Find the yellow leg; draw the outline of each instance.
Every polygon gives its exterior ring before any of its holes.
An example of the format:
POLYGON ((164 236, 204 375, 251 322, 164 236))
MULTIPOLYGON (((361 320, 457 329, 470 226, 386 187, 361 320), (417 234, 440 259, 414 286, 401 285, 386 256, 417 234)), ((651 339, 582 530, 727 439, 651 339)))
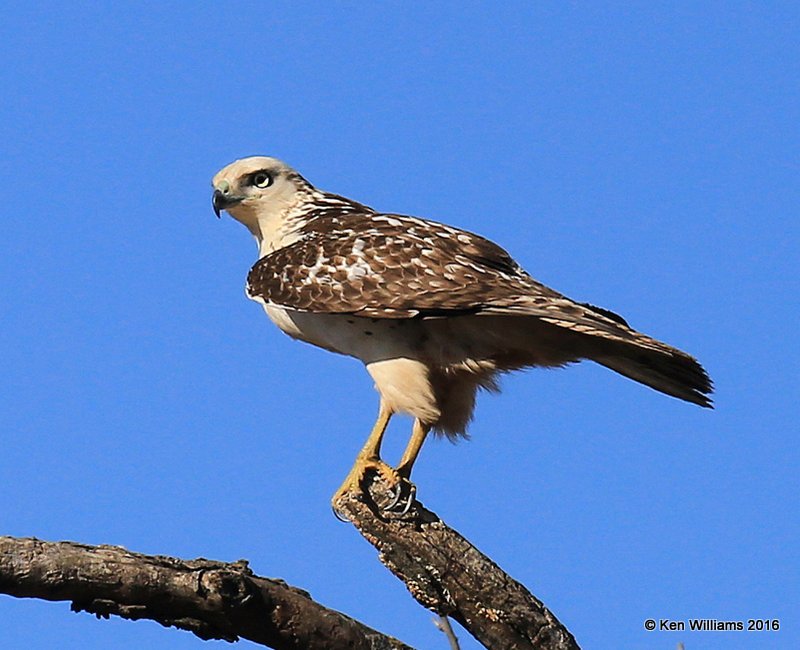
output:
POLYGON ((422 424, 419 419, 415 419, 412 431, 412 436, 404 452, 400 462, 396 469, 399 475, 409 481, 413 466, 417 458, 421 448, 431 427, 427 425, 422 424))
POLYGON ((396 471, 380 459, 380 447, 385 432, 393 413, 381 400, 378 417, 364 446, 358 454, 354 465, 343 483, 333 496, 332 503, 335 509, 337 501, 347 493, 361 490, 361 484, 367 470, 372 469, 379 473, 392 485, 396 484, 399 479, 396 471))

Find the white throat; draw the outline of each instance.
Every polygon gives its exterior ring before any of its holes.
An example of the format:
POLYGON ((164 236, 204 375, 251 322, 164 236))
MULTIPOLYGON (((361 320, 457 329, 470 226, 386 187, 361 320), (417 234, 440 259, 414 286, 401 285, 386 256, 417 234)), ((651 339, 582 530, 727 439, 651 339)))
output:
POLYGON ((259 259, 298 240, 300 236, 299 231, 307 220, 307 210, 303 208, 305 202, 292 200, 292 204, 272 204, 269 210, 259 209, 258 204, 243 203, 230 211, 232 216, 246 226, 256 240, 259 259))
POLYGON ((288 215, 275 218, 262 218, 257 220, 257 228, 253 233, 257 242, 259 259, 272 252, 290 244, 297 240, 300 236, 297 231, 302 224, 297 223, 296 219, 290 219, 288 215))

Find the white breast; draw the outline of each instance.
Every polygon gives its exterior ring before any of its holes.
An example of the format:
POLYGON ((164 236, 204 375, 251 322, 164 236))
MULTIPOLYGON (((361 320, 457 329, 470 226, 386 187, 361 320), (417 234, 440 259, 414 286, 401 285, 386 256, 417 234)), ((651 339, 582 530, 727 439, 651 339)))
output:
POLYGON ((295 311, 274 305, 264 304, 264 309, 271 320, 284 332, 294 338, 334 352, 355 357, 367 363, 377 360, 398 357, 413 357, 419 353, 419 333, 417 324, 391 319, 376 319, 359 317, 348 314, 324 314, 295 311))

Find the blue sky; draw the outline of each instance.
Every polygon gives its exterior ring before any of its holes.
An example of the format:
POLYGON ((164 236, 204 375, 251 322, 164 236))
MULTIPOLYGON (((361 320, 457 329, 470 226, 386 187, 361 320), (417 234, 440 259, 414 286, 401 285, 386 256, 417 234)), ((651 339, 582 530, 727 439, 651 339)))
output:
MULTIPOLYGON (((800 11, 795 3, 435 3, 422 5, 348 3, 100 4, 82 9, 46 2, 7 7, 0 30, 3 235, 0 239, 0 440, 0 534, 118 544, 140 552, 230 560, 247 557, 256 571, 304 587, 318 600, 422 649, 446 648, 444 638, 355 530, 332 517, 328 499, 346 474, 374 419, 378 399, 360 363, 293 342, 275 329, 242 289, 256 249, 244 227, 211 213, 209 178, 237 157, 264 152, 284 159, 317 185, 385 210, 426 216, 482 233, 504 245, 537 278, 572 297, 616 310, 634 326, 697 355, 717 382, 715 412, 672 400, 592 364, 509 376, 502 396, 482 396, 469 443, 429 442, 414 472, 421 499, 546 602, 586 648, 800 648, 798 629, 798 272, 800 11), (648 618, 781 619, 778 633, 647 633, 642 622, 648 618)), ((200 648, 202 641, 149 622, 98 621, 55 604, 0 597, 3 648, 200 648)), ((386 456, 398 457, 411 422, 400 418, 390 430, 386 456)), ((479 646, 459 630, 465 649, 479 646)))

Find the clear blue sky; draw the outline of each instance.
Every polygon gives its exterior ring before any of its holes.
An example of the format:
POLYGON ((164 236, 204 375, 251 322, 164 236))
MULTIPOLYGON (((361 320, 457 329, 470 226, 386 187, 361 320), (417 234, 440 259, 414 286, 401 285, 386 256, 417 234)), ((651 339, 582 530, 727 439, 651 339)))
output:
MULTIPOLYGON (((256 571, 301 586, 322 602, 425 650, 447 647, 430 620, 352 527, 334 520, 328 504, 373 422, 378 399, 360 363, 290 341, 243 294, 244 279, 257 251, 245 228, 211 213, 209 178, 237 157, 263 152, 283 158, 319 186, 385 210, 426 216, 482 233, 506 246, 534 276, 567 294, 618 311, 638 328, 697 355, 717 382, 716 412, 665 397, 592 364, 508 377, 501 396, 482 396, 469 444, 429 443, 414 473, 422 500, 546 602, 586 648, 800 648, 798 574, 798 318, 800 94, 800 11, 796 3, 474 3, 175 3, 67 9, 64 2, 6 6, 0 32, 0 173, 4 187, 0 267, 0 487, 0 534, 118 544, 142 552, 233 560, 247 557, 256 571), (642 622, 647 618, 781 618, 779 633, 646 633, 642 622)), ((0 645, 4 648, 201 648, 201 640, 148 622, 99 621, 58 604, 0 598, 0 645)), ((387 456, 397 458, 411 424, 402 418, 392 425, 387 456)), ((478 647, 460 631, 465 650, 478 647)))

